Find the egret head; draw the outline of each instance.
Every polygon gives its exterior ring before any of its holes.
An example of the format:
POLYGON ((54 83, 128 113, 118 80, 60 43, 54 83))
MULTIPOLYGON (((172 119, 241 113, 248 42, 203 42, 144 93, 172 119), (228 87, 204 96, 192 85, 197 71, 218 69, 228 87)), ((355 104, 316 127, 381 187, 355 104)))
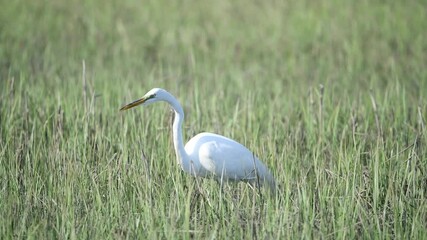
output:
POLYGON ((146 93, 143 97, 132 102, 124 106, 120 109, 121 111, 129 109, 139 105, 148 105, 155 102, 160 101, 167 101, 171 95, 166 90, 159 88, 153 88, 153 89, 146 93))

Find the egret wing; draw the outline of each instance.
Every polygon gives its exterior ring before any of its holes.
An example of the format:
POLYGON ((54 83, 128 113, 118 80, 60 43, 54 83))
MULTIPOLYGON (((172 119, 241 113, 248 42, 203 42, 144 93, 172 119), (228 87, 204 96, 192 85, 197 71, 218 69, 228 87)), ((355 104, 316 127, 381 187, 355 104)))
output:
POLYGON ((208 133, 200 133, 190 140, 186 147, 192 154, 193 158, 197 158, 201 165, 203 167, 217 178, 223 180, 233 180, 237 181, 241 180, 246 181, 254 181, 257 177, 257 173, 260 178, 272 178, 272 177, 267 168, 254 154, 241 144, 231 139, 216 134, 208 133))

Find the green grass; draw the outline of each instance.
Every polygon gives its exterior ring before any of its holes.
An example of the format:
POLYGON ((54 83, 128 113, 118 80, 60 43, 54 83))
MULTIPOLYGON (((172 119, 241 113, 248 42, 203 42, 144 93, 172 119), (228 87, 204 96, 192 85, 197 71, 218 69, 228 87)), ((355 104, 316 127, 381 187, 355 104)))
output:
POLYGON ((427 153, 426 149, 427 91, 427 5, 422 1, 354 1, 225 1, 78 1, 0 1, 0 238, 119 239, 185 239, 189 238, 246 239, 355 239, 421 239, 427 237, 427 153), (228 185, 222 192, 214 180, 193 179, 182 172, 176 162, 171 140, 171 112, 163 103, 122 113, 117 111, 122 105, 141 96, 153 87, 164 87, 180 99, 186 113, 184 132, 187 140, 200 131, 211 131, 236 139, 257 154, 274 172, 280 187, 275 198, 255 192, 243 183, 228 185))

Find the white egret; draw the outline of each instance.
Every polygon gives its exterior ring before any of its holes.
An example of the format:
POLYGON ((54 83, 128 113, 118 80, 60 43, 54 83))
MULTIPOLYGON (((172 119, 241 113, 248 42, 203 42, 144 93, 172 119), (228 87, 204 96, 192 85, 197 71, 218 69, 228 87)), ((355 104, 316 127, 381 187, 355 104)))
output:
POLYGON ((206 177, 213 177, 220 181, 242 181, 247 182, 254 186, 259 184, 268 186, 271 190, 275 190, 275 179, 267 168, 254 154, 241 144, 233 140, 220 135, 206 132, 198 134, 194 137, 184 146, 182 134, 182 126, 184 118, 184 114, 183 109, 176 98, 164 89, 158 88, 154 88, 147 93, 141 98, 123 106, 120 110, 126 110, 139 105, 147 105, 159 101, 164 101, 170 104, 174 111, 175 115, 173 126, 173 138, 174 146, 178 163, 185 172, 193 176, 206 177))

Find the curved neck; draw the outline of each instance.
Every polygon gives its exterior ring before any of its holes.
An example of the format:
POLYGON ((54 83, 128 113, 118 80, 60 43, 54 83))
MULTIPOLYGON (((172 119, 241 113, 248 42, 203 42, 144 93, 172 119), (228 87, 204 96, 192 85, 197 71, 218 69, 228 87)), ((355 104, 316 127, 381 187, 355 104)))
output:
POLYGON ((189 169, 189 158, 187 153, 186 153, 183 141, 182 130, 182 125, 184 118, 184 113, 182 107, 181 107, 176 99, 173 100, 175 101, 168 101, 168 102, 172 107, 175 113, 173 125, 173 141, 178 164, 180 164, 183 169, 189 169))

